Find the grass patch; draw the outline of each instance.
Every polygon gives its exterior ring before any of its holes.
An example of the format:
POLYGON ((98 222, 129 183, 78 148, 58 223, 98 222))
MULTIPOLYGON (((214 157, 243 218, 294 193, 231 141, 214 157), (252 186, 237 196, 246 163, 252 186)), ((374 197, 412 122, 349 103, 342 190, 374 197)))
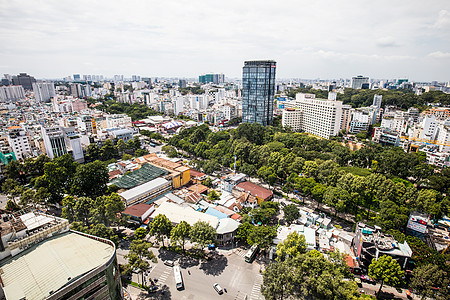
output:
POLYGON ((347 166, 349 167, 340 167, 339 169, 343 170, 354 175, 362 176, 364 177, 369 175, 373 173, 372 172, 370 169, 361 168, 357 167, 351 167, 347 166))

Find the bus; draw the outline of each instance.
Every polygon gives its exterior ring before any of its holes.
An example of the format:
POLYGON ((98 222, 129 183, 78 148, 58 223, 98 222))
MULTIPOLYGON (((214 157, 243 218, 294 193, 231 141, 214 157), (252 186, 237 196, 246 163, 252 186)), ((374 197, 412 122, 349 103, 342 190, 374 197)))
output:
POLYGON ((259 250, 259 248, 257 244, 254 244, 247 253, 244 257, 246 262, 251 263, 255 257, 259 250))
POLYGON ((176 287, 178 290, 183 289, 184 285, 183 286, 183 281, 181 271, 179 266, 174 266, 173 268, 174 272, 175 284, 176 282, 176 287))

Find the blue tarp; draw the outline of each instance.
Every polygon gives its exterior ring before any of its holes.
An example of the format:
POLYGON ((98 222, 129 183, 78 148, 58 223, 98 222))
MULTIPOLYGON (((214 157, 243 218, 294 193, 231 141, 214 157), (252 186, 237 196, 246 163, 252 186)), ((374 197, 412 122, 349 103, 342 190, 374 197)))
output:
POLYGON ((217 217, 219 219, 223 219, 228 217, 227 215, 214 208, 210 206, 205 212, 205 214, 211 215, 217 217))

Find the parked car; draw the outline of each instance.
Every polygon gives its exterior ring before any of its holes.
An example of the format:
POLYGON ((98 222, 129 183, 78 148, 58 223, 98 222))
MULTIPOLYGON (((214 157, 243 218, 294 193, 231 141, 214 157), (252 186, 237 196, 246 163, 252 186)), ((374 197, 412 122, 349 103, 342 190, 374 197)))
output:
POLYGON ((218 283, 215 283, 213 286, 213 287, 219 295, 223 294, 223 290, 218 283))
POLYGON ((164 264, 168 266, 173 267, 174 265, 174 261, 170 260, 166 260, 165 262, 164 260, 164 264))

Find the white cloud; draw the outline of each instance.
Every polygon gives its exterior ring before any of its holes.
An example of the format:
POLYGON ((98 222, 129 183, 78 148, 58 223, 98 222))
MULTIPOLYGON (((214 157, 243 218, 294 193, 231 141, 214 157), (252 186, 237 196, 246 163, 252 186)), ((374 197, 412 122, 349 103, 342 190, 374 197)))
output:
POLYGON ((433 26, 435 28, 441 29, 445 29, 450 28, 450 12, 446 10, 440 10, 436 21, 433 26))
MULTIPOLYGON (((76 5, 68 1, 48 0, 41 2, 33 0, 10 1, 0 0, 0 60, 14 67, 0 69, 5 73, 29 72, 38 77, 60 77, 75 73, 87 74, 95 72, 109 76, 120 73, 127 75, 138 74, 148 76, 178 76, 195 77, 202 72, 222 72, 231 77, 241 77, 243 60, 268 58, 278 60, 278 77, 299 77, 306 78, 326 76, 342 77, 373 72, 389 78, 404 68, 411 69, 410 60, 436 51, 444 53, 450 49, 450 41, 445 35, 449 20, 450 0, 434 0, 432 6, 422 0, 411 0, 407 6, 387 0, 368 2, 357 0, 340 1, 328 0, 288 0, 284 1, 236 0, 223 1, 183 0, 161 1, 138 0, 120 1, 104 1, 79 0, 76 5)), ((408 73, 419 80, 448 80, 448 63, 433 66, 433 70, 429 72, 427 62, 417 59, 412 70, 408 73)))
POLYGON ((437 52, 433 52, 427 55, 430 57, 440 59, 450 59, 450 52, 446 52, 436 51, 437 52))

